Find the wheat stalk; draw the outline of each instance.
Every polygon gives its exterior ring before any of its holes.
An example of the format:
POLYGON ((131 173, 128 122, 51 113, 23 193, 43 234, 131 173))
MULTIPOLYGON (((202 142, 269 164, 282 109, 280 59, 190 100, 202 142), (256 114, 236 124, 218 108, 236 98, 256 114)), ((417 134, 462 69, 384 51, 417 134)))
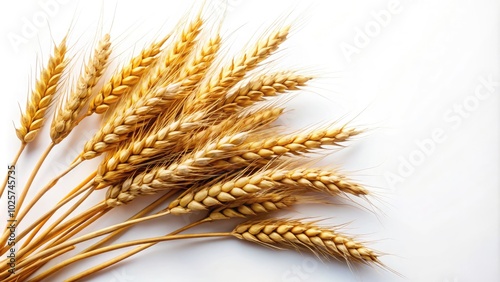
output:
POLYGON ((95 50, 93 55, 85 67, 77 82, 75 89, 70 93, 64 106, 61 103, 52 122, 50 132, 50 137, 54 143, 58 143, 66 137, 77 124, 78 117, 92 95, 92 91, 102 75, 107 65, 107 62, 111 52, 110 34, 106 34, 99 42, 95 50))
POLYGON ((53 102, 62 73, 67 63, 65 56, 67 51, 66 36, 60 44, 54 47, 53 55, 51 56, 45 69, 43 69, 27 102, 26 111, 22 113, 20 126, 16 128, 17 137, 24 143, 28 143, 33 141, 44 123, 47 110, 53 102))
POLYGON ((304 223, 299 221, 286 219, 271 219, 267 220, 260 220, 247 222, 239 225, 233 230, 232 234, 237 238, 251 242, 274 247, 286 247, 306 249, 311 251, 333 257, 344 259, 349 262, 353 261, 365 263, 373 263, 381 265, 378 254, 377 253, 351 238, 331 230, 318 227, 311 223, 304 223))

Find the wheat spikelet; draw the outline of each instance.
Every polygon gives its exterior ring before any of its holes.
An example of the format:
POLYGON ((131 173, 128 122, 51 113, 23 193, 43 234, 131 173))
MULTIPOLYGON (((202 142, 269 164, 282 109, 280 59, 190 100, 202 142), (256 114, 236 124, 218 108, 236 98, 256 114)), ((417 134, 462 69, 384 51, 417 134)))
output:
POLYGON ((109 34, 106 34, 99 42, 95 50, 93 55, 85 67, 77 82, 75 89, 70 93, 64 106, 61 105, 54 118, 51 125, 50 136, 54 143, 58 143, 66 137, 77 124, 78 117, 92 94, 93 87, 97 84, 105 69, 111 52, 111 44, 109 34))
POLYGON ((20 126, 16 128, 16 133, 19 139, 24 143, 28 143, 34 140, 38 132, 43 125, 45 119, 45 115, 55 96, 58 84, 63 71, 67 63, 65 56, 67 51, 66 40, 66 36, 58 46, 54 47, 53 55, 51 56, 45 69, 43 69, 27 102, 26 111, 22 113, 20 126))
POLYGON ((219 74, 210 79, 208 83, 203 84, 196 92, 193 99, 187 101, 184 111, 188 113, 213 105, 214 102, 218 102, 227 92, 232 87, 244 77, 247 72, 258 66, 258 64, 267 58, 276 50, 277 50, 280 44, 285 41, 289 31, 289 27, 285 27, 272 33, 269 37, 264 40, 260 40, 250 51, 245 53, 242 57, 232 61, 230 65, 223 68, 219 73, 219 74))
POLYGON ((240 107, 246 107, 250 106, 256 102, 261 101, 264 97, 277 95, 279 93, 283 93, 286 91, 298 89, 298 86, 304 86, 311 78, 293 73, 288 71, 280 72, 267 75, 258 76, 247 83, 239 87, 230 93, 224 102, 224 110, 227 111, 233 112, 240 107))
POLYGON ((298 197, 280 193, 271 193, 269 194, 255 196, 241 203, 234 204, 233 206, 228 207, 224 206, 211 211, 207 218, 210 220, 217 220, 235 218, 245 218, 261 214, 265 214, 288 208, 300 201, 298 197))
POLYGON ((155 42, 147 48, 143 49, 139 55, 135 57, 117 73, 113 75, 109 82, 105 84, 97 95, 91 100, 87 114, 90 115, 93 113, 101 114, 106 112, 111 105, 117 102, 120 97, 125 94, 135 85, 139 82, 142 76, 148 69, 158 58, 158 56, 164 43, 168 40, 169 36, 166 37, 157 42, 155 42))
POLYGON ((119 185, 112 186, 108 189, 106 203, 110 206, 117 206, 131 201, 137 196, 143 194, 153 194, 160 190, 166 190, 176 188, 182 188, 192 184, 198 181, 209 179, 225 168, 211 166, 212 163, 220 159, 225 158, 240 145, 247 137, 248 133, 244 132, 229 136, 225 136, 215 141, 210 143, 201 149, 190 153, 183 157, 180 161, 164 166, 158 166, 140 173, 133 177, 130 177, 119 185))
POLYGON ((304 223, 299 221, 284 219, 268 219, 270 220, 251 221, 238 225, 232 232, 235 237, 251 242, 274 247, 285 247, 306 249, 314 252, 337 258, 341 258, 349 262, 353 261, 357 262, 381 264, 378 257, 377 253, 347 236, 340 234, 335 231, 318 227, 311 223, 304 223))

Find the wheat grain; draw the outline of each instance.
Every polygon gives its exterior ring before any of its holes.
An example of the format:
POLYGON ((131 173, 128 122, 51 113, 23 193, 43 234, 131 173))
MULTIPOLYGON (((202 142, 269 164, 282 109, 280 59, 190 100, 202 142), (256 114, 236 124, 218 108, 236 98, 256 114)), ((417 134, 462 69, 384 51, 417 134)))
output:
POLYGON ((333 257, 345 259, 347 262, 356 261, 356 262, 381 264, 378 257, 377 253, 358 242, 348 236, 343 235, 333 230, 318 227, 311 223, 304 223, 296 220, 280 219, 271 219, 265 220, 251 221, 238 225, 231 234, 240 239, 268 246, 297 248, 306 249, 318 253, 333 257))
POLYGON ((91 100, 87 114, 90 115, 93 113, 101 114, 106 112, 111 105, 115 103, 135 85, 139 82, 142 76, 148 69, 151 65, 155 63, 163 45, 168 39, 170 34, 159 41, 152 44, 148 47, 142 50, 140 54, 135 57, 125 66, 118 72, 114 74, 110 81, 105 84, 97 95, 91 100))
POLYGON ((106 34, 99 42, 95 50, 93 55, 88 62, 78 80, 75 88, 69 95, 65 104, 66 105, 60 105, 51 125, 50 136, 53 142, 57 144, 65 138, 77 124, 78 118, 89 99, 92 94, 92 90, 99 80, 103 73, 107 65, 107 62, 111 52, 110 34, 106 34))
POLYGON ((43 69, 27 102, 26 111, 22 113, 20 126, 16 128, 16 136, 24 143, 28 143, 34 140, 39 131, 43 125, 46 113, 53 101, 56 94, 58 84, 60 80, 63 71, 67 63, 65 56, 67 51, 66 36, 60 44, 54 47, 53 55, 51 56, 45 69, 43 69))

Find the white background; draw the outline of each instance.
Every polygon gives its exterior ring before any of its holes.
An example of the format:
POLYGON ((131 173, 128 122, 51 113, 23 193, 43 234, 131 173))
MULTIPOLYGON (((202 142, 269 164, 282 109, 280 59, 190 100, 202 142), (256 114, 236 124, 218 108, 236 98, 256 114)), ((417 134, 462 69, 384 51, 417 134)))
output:
MULTIPOLYGON (((370 203, 359 201, 365 209, 340 200, 343 205, 298 207, 285 215, 291 217, 325 219, 324 224, 334 225, 351 222, 343 231, 357 235, 372 247, 387 254, 381 260, 402 276, 383 269, 364 267, 349 268, 344 262, 318 260, 314 255, 290 251, 276 251, 231 239, 186 241, 162 243, 94 277, 92 281, 424 281, 500 281, 499 212, 499 70, 500 4, 493 0, 471 1, 388 1, 307 1, 252 1, 230 0, 222 30, 228 54, 235 53, 270 25, 290 22, 294 24, 293 35, 271 65, 275 68, 289 68, 320 77, 287 104, 288 112, 281 123, 291 129, 320 124, 342 118, 370 130, 347 147, 322 160, 321 164, 341 167, 377 194, 370 203), (496 82, 489 90, 481 85, 484 79, 496 82), (387 15, 384 22, 376 21, 382 14, 387 15)), ((0 3, 1 69, 2 100, 0 104, 1 166, 6 167, 19 145, 12 123, 19 123, 18 103, 24 109, 27 93, 41 63, 46 61, 51 50, 51 41, 59 41, 72 23, 70 38, 73 73, 77 73, 98 28, 111 31, 116 49, 112 57, 122 63, 149 42, 168 31, 193 5, 193 1, 84 1, 67 3, 44 0, 4 2, 0 3), (56 3, 48 13, 41 3, 56 3), (35 21, 48 14, 49 24, 35 21), (37 30, 28 30, 31 23, 37 30)), ((54 151, 33 185, 39 188, 72 160, 98 125, 97 119, 89 119, 54 151)), ((125 235, 125 239, 161 235, 198 217, 188 216, 158 220, 142 225, 125 235)), ((97 166, 97 159, 74 171, 35 209, 38 214, 47 209, 64 194, 97 166)), ((20 187, 40 154, 48 142, 48 131, 44 130, 21 158, 18 168, 20 187)), ((129 206, 118 209, 102 222, 101 227, 124 218, 147 201, 140 200, 129 206)), ((110 256, 100 256, 75 265, 50 281, 57 281, 83 270, 110 256)), ((196 230, 230 230, 234 221, 202 227, 196 230)), ((221 16, 223 8, 207 8, 212 20, 221 16)), ((7 213, 1 211, 0 217, 2 225, 7 213)), ((99 201, 104 195, 98 194, 92 200, 99 201)))

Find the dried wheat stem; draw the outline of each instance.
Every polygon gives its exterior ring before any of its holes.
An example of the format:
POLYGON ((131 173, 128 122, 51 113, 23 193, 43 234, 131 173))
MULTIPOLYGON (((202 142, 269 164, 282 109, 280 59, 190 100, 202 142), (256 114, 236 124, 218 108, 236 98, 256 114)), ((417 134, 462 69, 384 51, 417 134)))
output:
POLYGON ((44 279, 68 265, 83 259, 101 254, 107 252, 127 247, 138 245, 160 242, 173 240, 186 239, 200 238, 215 237, 227 237, 232 236, 232 233, 203 233, 201 234, 190 234, 172 235, 143 239, 121 243, 110 246, 105 247, 82 254, 75 256, 56 265, 35 277, 27 281, 29 282, 40 281, 44 279))
POLYGON ((22 221, 31 208, 39 201, 41 197, 51 189, 58 181, 61 178, 71 171, 73 169, 79 165, 82 161, 82 160, 75 162, 69 166, 66 170, 62 171, 59 175, 55 177, 45 186, 38 191, 38 192, 31 200, 24 209, 20 211, 17 217, 17 220, 18 224, 22 221))
POLYGON ((66 40, 66 36, 58 46, 54 47, 54 53, 49 59, 47 67, 43 69, 27 102, 26 110, 21 117, 21 122, 20 126, 16 128, 16 133, 21 142, 28 143, 34 140, 37 134, 43 125, 46 113, 48 109, 53 102, 62 73, 67 63, 65 56, 67 51, 66 40))
POLYGON ((230 92, 224 101, 224 110, 230 112, 235 112, 238 108, 250 106, 259 101, 263 100, 263 97, 275 96, 279 93, 283 93, 287 91, 300 89, 297 86, 303 86, 312 78, 296 74, 293 72, 285 71, 287 72, 280 72, 258 76, 247 83, 230 92))
MULTIPOLYGON (((19 158, 26 147, 27 144, 23 142, 19 148, 19 149, 15 156, 13 160, 9 165, 13 165, 14 166, 16 165, 19 158)), ((7 174, 5 178, 0 187, 0 200, 7 185, 9 178, 9 174, 7 174)))
POLYGON ((200 109, 212 106, 215 102, 220 103, 221 98, 225 95, 230 88, 243 79, 247 72, 258 66, 258 64, 270 56, 273 52, 277 50, 280 44, 285 41, 290 29, 289 27, 285 27, 272 33, 270 36, 263 40, 261 40, 249 51, 239 58, 232 61, 230 65, 225 67, 216 75, 206 83, 201 86, 194 95, 194 99, 188 100, 184 110, 187 113, 198 111, 200 109))
MULTIPOLYGON (((36 239, 34 241, 31 245, 33 247, 29 247, 31 242, 25 242, 24 248, 20 248, 24 251, 24 256, 29 256, 31 254, 35 251, 42 245, 44 241, 50 240, 53 236, 48 236, 53 229, 57 227, 61 222, 71 214, 74 210, 80 206, 82 202, 86 200, 95 189, 90 188, 81 198, 59 217, 56 221, 52 223, 50 227, 36 239)), ((18 254, 18 259, 24 257, 18 254)), ((90 225, 90 221, 85 221, 88 222, 90 225)))
POLYGON ((117 206, 129 202, 139 195, 144 194, 151 194, 155 193, 159 190, 165 190, 185 187, 186 185, 212 177, 219 170, 225 169, 211 166, 211 163, 215 162, 220 159, 227 158, 227 155, 234 154, 234 150, 247 138, 248 133, 244 132, 233 135, 225 136, 214 142, 210 143, 203 148, 188 154, 179 161, 166 166, 160 166, 147 170, 125 180, 122 184, 113 186, 107 190, 106 203, 110 206, 117 206))
POLYGON ((347 236, 340 234, 335 231, 318 227, 311 223, 304 223, 299 221, 284 219, 270 219, 264 220, 252 221, 238 225, 233 231, 233 235, 239 239, 274 247, 284 247, 308 249, 313 252, 344 259, 348 262, 355 261, 357 262, 381 264, 377 254, 360 243, 347 236))
POLYGON ((64 105, 63 106, 62 99, 57 112, 52 122, 50 132, 50 136, 53 142, 57 144, 63 140, 79 122, 79 117, 91 96, 93 88, 97 84, 105 69, 111 52, 110 34, 106 34, 99 42, 91 58, 84 68, 82 73, 78 79, 75 87, 68 96, 64 105))
MULTIPOLYGON (((67 281, 80 281, 81 279, 93 274, 106 268, 111 266, 148 248, 158 243, 158 242, 149 243, 143 244, 134 249, 124 253, 112 259, 100 264, 69 278, 67 281)), ((211 221, 211 220, 205 218, 205 219, 200 220, 187 225, 176 230, 164 236, 169 236, 178 234, 186 230, 190 229, 203 223, 211 221)), ((91 251, 95 250, 95 248, 85 250, 82 254, 91 251)))
MULTIPOLYGON (((158 207, 174 195, 178 190, 172 190, 157 199, 152 203, 147 206, 133 216, 126 220, 132 220, 143 217, 158 207)), ((89 247, 82 251, 81 253, 83 253, 96 249, 101 246, 118 236, 127 230, 127 227, 120 229, 112 232, 107 236, 89 247)))
POLYGON ((97 95, 90 102, 87 115, 91 115, 93 113, 101 114, 106 112, 111 105, 115 103, 133 87, 138 83, 143 75, 151 65, 155 63, 161 51, 161 48, 170 36, 168 35, 159 41, 152 44, 148 47, 142 50, 140 54, 135 57, 117 73, 113 75, 109 82, 105 84, 97 95))
MULTIPOLYGON (((71 240, 68 240, 62 243, 32 255, 23 260, 18 263, 16 267, 20 269, 31 263, 40 259, 47 255, 73 245, 95 238, 132 225, 149 220, 155 219, 169 214, 169 210, 165 210, 165 211, 152 215, 124 222, 107 227, 87 234, 71 240)), ((19 251, 19 256, 23 256, 26 252, 22 250, 19 251)), ((97 210, 102 210, 102 206, 96 206, 97 210)))

